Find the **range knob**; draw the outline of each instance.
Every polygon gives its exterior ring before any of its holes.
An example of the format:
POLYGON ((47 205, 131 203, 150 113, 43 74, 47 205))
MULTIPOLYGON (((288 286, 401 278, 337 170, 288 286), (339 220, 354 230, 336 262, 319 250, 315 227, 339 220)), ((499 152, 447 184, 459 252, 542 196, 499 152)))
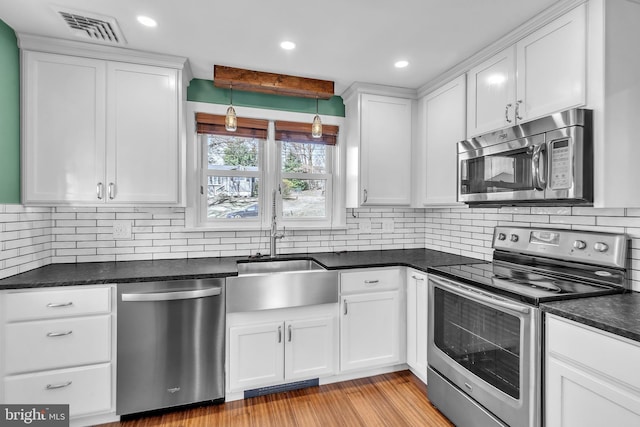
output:
POLYGON ((585 241, 581 240, 577 240, 573 242, 573 247, 579 250, 581 250, 585 249, 587 245, 585 241))
POLYGON ((498 237, 498 240, 504 241, 506 238, 506 234, 504 233, 499 233, 497 239, 498 237))
POLYGON ((511 234, 510 238, 511 242, 517 242, 519 239, 518 235, 514 234, 511 234))
POLYGON ((594 244, 594 250, 598 252, 605 252, 608 250, 608 246, 606 243, 600 242, 598 242, 594 244))

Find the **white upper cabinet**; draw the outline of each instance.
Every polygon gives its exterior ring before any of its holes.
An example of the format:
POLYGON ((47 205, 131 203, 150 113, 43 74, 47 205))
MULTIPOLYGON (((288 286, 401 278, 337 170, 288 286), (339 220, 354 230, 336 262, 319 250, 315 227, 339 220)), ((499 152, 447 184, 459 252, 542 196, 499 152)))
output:
POLYGON ((395 205, 408 206, 411 202, 411 163, 412 129, 414 106, 414 100, 404 92, 414 92, 406 90, 399 96, 375 94, 364 92, 362 88, 350 89, 345 97, 347 128, 347 207, 358 207, 364 205, 395 205))
POLYGON ((107 127, 110 131, 107 138, 107 186, 113 185, 108 200, 118 202, 177 203, 179 183, 178 167, 179 151, 178 121, 177 70, 142 65, 122 63, 110 63, 108 67, 108 82, 109 94, 107 108, 107 127))
POLYGON ((465 139, 466 115, 466 83, 465 74, 457 78, 423 97, 419 102, 419 109, 420 137, 416 151, 414 167, 416 181, 421 188, 417 207, 432 206, 455 205, 457 201, 456 173, 457 151, 457 142, 465 139))
POLYGON ((518 73, 517 81, 516 120, 526 121, 545 116, 554 112, 585 105, 586 101, 586 4, 576 8, 518 42, 516 46, 517 69, 518 73))
POLYGON ((96 201, 98 182, 104 182, 105 170, 104 158, 105 144, 106 65, 104 61, 27 51, 23 53, 23 126, 22 130, 23 180, 23 203, 38 202, 65 202, 96 201))
POLYGON ((586 5, 581 5, 529 35, 496 55, 471 69, 468 74, 468 98, 467 135, 470 137, 517 124, 570 108, 586 105, 586 5))
POLYGON ((22 140, 23 160, 22 167, 24 204, 126 204, 141 203, 174 205, 181 203, 180 184, 181 159, 180 150, 180 124, 182 86, 180 69, 120 62, 43 52, 23 50, 23 131, 22 140))
POLYGON ((589 51, 587 108, 593 109, 594 149, 594 206, 598 208, 640 208, 640 192, 637 187, 640 180, 640 170, 636 159, 640 159, 640 148, 637 122, 640 115, 640 57, 637 53, 640 36, 640 2, 624 0, 590 0, 588 4, 588 51, 589 51))
POLYGON ((470 70, 468 74, 468 81, 467 134, 471 136, 508 126, 513 125, 513 105, 515 101, 515 59, 514 48, 510 47, 470 70))

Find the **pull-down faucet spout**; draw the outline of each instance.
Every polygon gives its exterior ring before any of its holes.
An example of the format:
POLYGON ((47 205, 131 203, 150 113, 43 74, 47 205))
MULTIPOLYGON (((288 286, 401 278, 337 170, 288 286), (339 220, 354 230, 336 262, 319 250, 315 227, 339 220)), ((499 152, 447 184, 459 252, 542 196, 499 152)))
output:
POLYGON ((284 238, 284 230, 282 233, 278 233, 277 226, 276 200, 276 190, 273 190, 272 197, 272 216, 270 234, 270 257, 272 258, 276 256, 276 240, 284 238))

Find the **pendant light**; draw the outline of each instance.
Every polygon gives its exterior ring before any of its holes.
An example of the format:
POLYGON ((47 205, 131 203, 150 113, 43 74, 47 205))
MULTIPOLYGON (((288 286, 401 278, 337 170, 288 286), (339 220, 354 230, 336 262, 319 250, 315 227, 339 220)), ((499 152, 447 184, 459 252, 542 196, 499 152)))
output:
POLYGON ((322 125, 321 120, 318 114, 318 97, 316 97, 316 114, 313 120, 312 125, 312 137, 315 138, 321 138, 322 136, 322 125))
POLYGON ((232 87, 230 84, 230 105, 226 111, 225 122, 225 129, 230 132, 235 132, 237 129, 237 116, 232 104, 232 87))

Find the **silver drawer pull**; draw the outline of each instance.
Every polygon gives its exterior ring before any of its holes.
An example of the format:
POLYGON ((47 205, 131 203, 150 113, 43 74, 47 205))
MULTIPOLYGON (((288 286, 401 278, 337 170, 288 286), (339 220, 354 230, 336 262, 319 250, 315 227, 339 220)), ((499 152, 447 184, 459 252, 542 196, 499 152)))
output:
POLYGON ((68 307, 73 305, 73 302, 69 301, 71 302, 61 303, 48 303, 46 306, 50 308, 68 307))
POLYGON ((53 390, 67 387, 71 385, 73 381, 69 381, 65 383, 51 384, 47 384, 46 389, 47 390, 53 390))
POLYGON ((180 391, 181 388, 179 387, 173 387, 175 388, 171 388, 167 389, 168 392, 172 394, 176 393, 176 392, 180 391))
POLYGON ((375 284, 379 283, 379 280, 365 280, 364 283, 367 284, 375 284))
POLYGON ((424 277, 417 277, 419 276, 412 275, 412 278, 418 281, 423 281, 425 280, 424 277))
POLYGON ((70 331, 60 332, 50 332, 45 335, 48 337, 54 337, 67 336, 72 334, 72 330, 68 330, 70 331))

